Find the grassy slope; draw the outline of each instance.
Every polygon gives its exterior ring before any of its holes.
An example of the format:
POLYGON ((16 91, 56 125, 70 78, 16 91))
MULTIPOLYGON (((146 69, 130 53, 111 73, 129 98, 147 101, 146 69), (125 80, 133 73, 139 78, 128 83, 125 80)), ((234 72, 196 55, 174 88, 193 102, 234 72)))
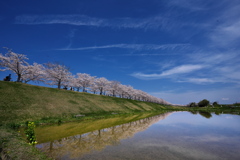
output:
POLYGON ((37 120, 42 118, 55 117, 66 117, 81 114, 97 113, 96 114, 107 112, 120 112, 125 113, 135 111, 154 111, 163 109, 167 109, 168 107, 162 105, 132 100, 124 99, 113 97, 103 96, 86 93, 62 90, 57 89, 31 85, 13 82, 6 82, 0 81, 0 120, 2 123, 13 122, 18 122, 30 120, 37 120))
POLYGON ((50 158, 49 158, 43 153, 39 151, 35 148, 31 146, 27 143, 25 141, 22 137, 20 137, 18 133, 15 131, 3 128, 0 127, 0 160, 10 160, 8 159, 15 160, 50 160, 50 158))

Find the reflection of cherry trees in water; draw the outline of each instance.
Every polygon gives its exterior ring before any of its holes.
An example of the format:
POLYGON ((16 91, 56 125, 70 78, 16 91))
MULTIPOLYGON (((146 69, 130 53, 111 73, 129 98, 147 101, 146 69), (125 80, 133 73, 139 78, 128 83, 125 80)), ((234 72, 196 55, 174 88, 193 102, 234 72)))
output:
POLYGON ((75 158, 83 156, 83 155, 91 152, 97 150, 99 151, 105 148, 106 146, 111 145, 118 145, 122 139, 126 139, 132 137, 137 133, 145 130, 153 124, 159 121, 164 119, 172 113, 165 113, 160 115, 159 115, 124 124, 103 129, 94 131, 80 135, 73 136, 64 138, 50 142, 37 145, 37 146, 41 151, 45 152, 50 156, 54 158, 60 158, 69 154, 69 157, 75 158))

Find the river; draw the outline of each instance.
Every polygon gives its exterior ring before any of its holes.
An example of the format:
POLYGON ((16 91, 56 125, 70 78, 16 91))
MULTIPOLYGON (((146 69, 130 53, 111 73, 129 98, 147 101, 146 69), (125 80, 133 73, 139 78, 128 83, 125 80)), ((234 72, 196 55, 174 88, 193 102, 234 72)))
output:
POLYGON ((36 128, 37 139, 40 143, 36 145, 38 149, 55 159, 90 160, 88 159, 99 160, 120 160, 127 159, 150 160, 169 159, 174 160, 199 159, 208 160, 239 159, 240 155, 240 115, 222 114, 217 115, 213 113, 201 112, 202 113, 180 112, 169 112, 155 116, 144 118, 138 117, 138 120, 133 121, 133 117, 120 117, 86 122, 70 123, 63 124, 59 126, 42 126, 36 128), (129 122, 112 126, 112 124, 120 123, 119 119, 124 119, 129 122))

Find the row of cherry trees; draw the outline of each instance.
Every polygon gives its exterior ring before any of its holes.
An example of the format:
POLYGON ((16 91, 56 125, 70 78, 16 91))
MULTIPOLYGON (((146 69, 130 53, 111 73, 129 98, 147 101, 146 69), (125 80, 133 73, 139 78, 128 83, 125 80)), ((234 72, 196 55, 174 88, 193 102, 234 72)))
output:
POLYGON ((56 63, 47 63, 43 65, 42 64, 34 63, 31 65, 25 61, 29 59, 26 56, 26 55, 14 53, 11 49, 6 48, 8 52, 4 55, 0 53, 0 67, 2 67, 1 71, 9 70, 13 72, 17 75, 17 82, 22 82, 26 83, 30 81, 39 82, 43 82, 49 85, 56 85, 59 89, 61 88, 73 90, 86 92, 90 92, 95 94, 106 95, 116 97, 132 99, 136 100, 153 102, 155 103, 166 104, 167 102, 162 99, 152 96, 140 90, 135 89, 131 86, 127 85, 124 85, 117 81, 110 81, 103 77, 99 78, 90 75, 85 73, 78 73, 74 75, 70 72, 69 68, 63 65, 56 63))

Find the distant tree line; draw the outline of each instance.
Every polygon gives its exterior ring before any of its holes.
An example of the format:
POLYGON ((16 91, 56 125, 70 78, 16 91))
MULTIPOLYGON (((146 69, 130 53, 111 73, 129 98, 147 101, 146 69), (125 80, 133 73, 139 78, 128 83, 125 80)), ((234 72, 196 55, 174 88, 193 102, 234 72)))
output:
MULTIPOLYGON (((206 99, 204 99, 198 102, 199 103, 192 102, 187 106, 189 107, 206 107, 210 105, 210 102, 206 99)), ((212 106, 216 106, 214 107, 219 106, 218 102, 214 102, 213 101, 212 106)))
POLYGON ((150 102, 162 104, 169 104, 162 99, 152 96, 147 93, 140 90, 135 89, 129 85, 124 85, 117 81, 110 81, 103 77, 98 78, 94 76, 90 76, 89 74, 85 73, 77 73, 75 76, 71 73, 69 68, 62 64, 56 63, 51 63, 51 62, 43 64, 33 63, 31 66, 27 61, 28 59, 26 55, 14 53, 11 49, 6 48, 8 52, 4 55, 0 53, 0 63, 1 71, 9 70, 16 74, 17 78, 16 82, 20 82, 27 83, 31 81, 36 82, 42 82, 49 85, 56 85, 58 89, 68 89, 77 91, 88 92, 95 94, 105 95, 110 96, 130 99, 150 102))

